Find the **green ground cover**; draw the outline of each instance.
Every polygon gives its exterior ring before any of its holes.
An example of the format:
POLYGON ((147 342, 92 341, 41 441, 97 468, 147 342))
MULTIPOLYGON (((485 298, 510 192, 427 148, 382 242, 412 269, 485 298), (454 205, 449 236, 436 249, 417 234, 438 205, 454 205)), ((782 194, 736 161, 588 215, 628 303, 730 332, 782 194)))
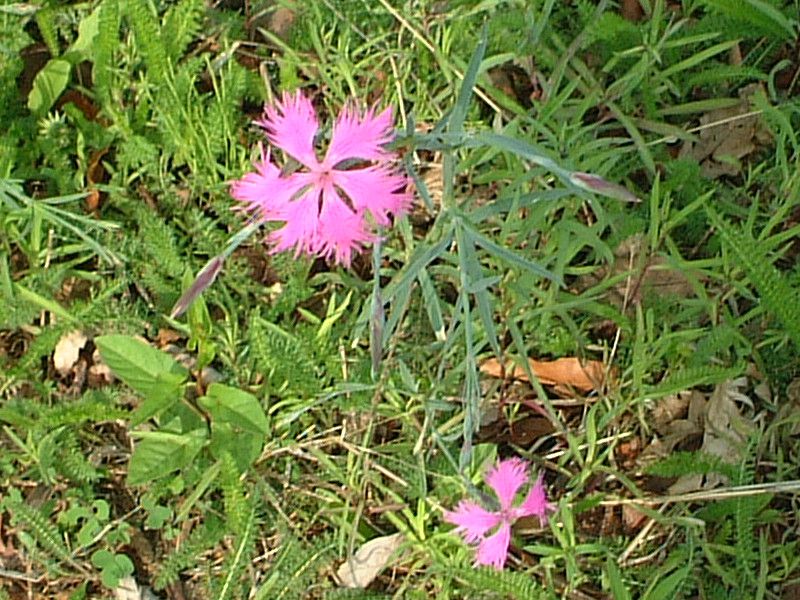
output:
MULTIPOLYGON (((27 3, 0 2, 0 598, 576 598, 794 598, 800 592, 797 503, 800 490, 800 139, 800 7, 796 0, 481 0, 110 0, 27 3), (322 123, 319 147, 331 141, 331 123, 352 103, 392 110, 397 134, 386 150, 393 168, 407 176, 414 203, 346 266, 318 256, 271 251, 275 222, 228 246, 248 222, 229 190, 261 157, 263 109, 298 91, 311 101, 322 123), (551 508, 542 519, 503 512, 513 529, 503 569, 475 566, 476 548, 452 525, 452 511, 470 501, 497 512, 491 467, 522 458, 532 481, 540 473, 551 508), (180 314, 172 310, 199 272, 229 247, 217 278, 180 314)), ((273 148, 284 178, 303 169, 273 148)))

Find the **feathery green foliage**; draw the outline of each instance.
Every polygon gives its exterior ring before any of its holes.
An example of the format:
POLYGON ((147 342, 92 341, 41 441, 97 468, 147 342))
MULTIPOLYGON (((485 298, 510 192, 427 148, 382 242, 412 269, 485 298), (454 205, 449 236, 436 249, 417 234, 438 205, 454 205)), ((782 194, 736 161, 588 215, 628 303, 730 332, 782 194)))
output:
POLYGON ((308 341, 290 333, 273 323, 255 316, 249 320, 249 336, 250 348, 255 359, 257 369, 265 376, 273 393, 280 395, 309 394, 318 388, 319 381, 308 341))
POLYGON ((210 587, 214 597, 220 600, 229 600, 246 596, 242 587, 241 579, 246 569, 252 562, 252 557, 254 552, 258 521, 257 514, 259 503, 252 495, 246 502, 248 510, 241 529, 234 538, 234 543, 224 563, 221 577, 211 581, 210 587))
POLYGON ((182 570, 193 567, 196 563, 198 556, 214 547, 221 541, 225 533, 224 522, 211 513, 183 540, 178 548, 166 555, 159 565, 158 571, 154 580, 154 585, 157 590, 163 589, 173 582, 177 580, 182 570))
POLYGON ((467 590, 471 592, 480 590, 485 598, 509 598, 515 600, 530 600, 554 598, 554 595, 541 586, 535 579, 526 574, 503 570, 499 571, 489 567, 482 567, 471 569, 455 569, 451 571, 452 575, 468 584, 467 590))
POLYGON ((709 217, 728 250, 736 259, 735 264, 742 268, 748 280, 754 287, 765 310, 777 318, 796 347, 800 349, 800 305, 797 301, 798 291, 792 287, 774 266, 773 261, 763 249, 762 245, 750 235, 729 224, 712 208, 706 207, 709 217))
POLYGON ((119 37, 121 16, 120 15, 119 0, 103 0, 98 9, 98 28, 93 49, 93 68, 92 72, 96 93, 102 105, 108 107, 111 103, 112 85, 114 81, 112 71, 115 67, 114 57, 120 45, 119 37))
POLYGON ((66 563, 73 563, 72 555, 64 542, 58 529, 42 511, 29 505, 18 496, 9 495, 4 499, 4 509, 8 511, 11 516, 11 521, 14 526, 20 528, 37 544, 45 551, 55 558, 66 563))

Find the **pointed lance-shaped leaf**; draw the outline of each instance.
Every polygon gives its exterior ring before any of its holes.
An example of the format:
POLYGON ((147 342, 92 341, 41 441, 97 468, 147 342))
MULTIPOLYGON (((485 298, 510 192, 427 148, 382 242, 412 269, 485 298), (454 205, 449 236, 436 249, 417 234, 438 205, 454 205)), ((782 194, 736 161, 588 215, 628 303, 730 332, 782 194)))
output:
POLYGON ((176 303, 171 312, 171 318, 176 318, 183 314, 202 292, 213 283, 224 265, 224 255, 218 255, 213 258, 205 265, 189 288, 179 299, 176 303))

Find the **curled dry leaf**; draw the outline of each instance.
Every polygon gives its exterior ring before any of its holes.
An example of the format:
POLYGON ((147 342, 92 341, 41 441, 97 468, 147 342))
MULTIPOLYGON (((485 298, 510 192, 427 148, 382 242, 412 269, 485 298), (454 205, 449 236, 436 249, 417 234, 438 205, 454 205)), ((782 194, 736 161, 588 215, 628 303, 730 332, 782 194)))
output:
POLYGON ((87 336, 80 331, 74 330, 64 335, 58 342, 54 350, 53 360, 54 366, 60 375, 65 376, 69 373, 79 358, 80 351, 84 348, 88 340, 87 336))
POLYGON ((404 537, 401 533, 390 534, 372 539, 361 546, 352 557, 345 561, 337 570, 336 579, 341 587, 352 588, 366 588, 387 564, 389 560, 402 544, 404 537))
POLYGON ((102 360, 99 350, 95 349, 92 356, 92 364, 89 368, 88 377, 88 383, 91 388, 99 388, 112 383, 115 379, 111 370, 102 360))
MULTIPOLYGON (((752 402, 741 390, 747 383, 745 377, 720 383, 708 398, 695 389, 672 396, 666 396, 651 412, 654 427, 661 437, 649 444, 636 462, 642 467, 667 457, 690 440, 698 441, 702 435, 702 444, 698 451, 718 458, 724 462, 734 464, 740 461, 747 438, 755 426, 741 414, 740 405, 752 408, 752 402), (670 421, 669 414, 678 417, 670 421)), ((703 489, 711 489, 727 480, 716 472, 705 475, 691 474, 682 476, 669 487, 669 494, 680 494, 703 489)))
POLYGON ((585 291, 599 284, 609 276, 617 281, 606 293, 606 298, 615 306, 619 308, 634 306, 640 304, 643 298, 651 294, 658 297, 671 296, 686 298, 694 295, 694 290, 688 273, 699 282, 706 278, 702 273, 691 271, 673 265, 667 257, 650 253, 644 237, 640 234, 636 234, 622 241, 614 252, 614 263, 607 267, 598 268, 595 272, 583 275, 577 279, 575 287, 578 291, 585 291))
MULTIPOLYGON (((605 382, 606 372, 606 366, 600 361, 590 360, 581 362, 577 357, 567 357, 549 361, 541 361, 529 359, 530 369, 542 384, 570 386, 580 391, 585 392, 602 388, 605 382)), ((499 378, 504 377, 528 381, 528 376, 525 369, 511 361, 507 361, 504 368, 497 359, 488 359, 481 364, 480 368, 481 372, 490 376, 499 378)))
POLYGON ((771 141, 772 135, 756 107, 754 99, 757 94, 766 94, 762 83, 755 83, 744 87, 739 92, 739 101, 732 100, 732 106, 713 110, 701 116, 699 139, 696 143, 686 142, 680 152, 680 157, 689 156, 700 162, 704 176, 711 178, 718 178, 724 175, 733 176, 742 172, 743 166, 741 161, 771 141))

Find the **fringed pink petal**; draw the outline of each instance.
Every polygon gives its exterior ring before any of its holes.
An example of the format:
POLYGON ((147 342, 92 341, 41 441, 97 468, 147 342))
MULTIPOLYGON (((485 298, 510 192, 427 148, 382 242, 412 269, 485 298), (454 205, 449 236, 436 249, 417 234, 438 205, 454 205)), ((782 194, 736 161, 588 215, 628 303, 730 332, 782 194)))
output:
POLYGON ((313 168, 319 164, 314 149, 314 138, 319 128, 318 120, 311 102, 298 90, 294 94, 284 93, 281 100, 265 108, 265 117, 255 123, 265 128, 270 142, 307 167, 313 168))
POLYGON ((503 522, 496 533, 480 542, 477 548, 476 555, 476 564, 491 566, 498 570, 502 569, 506 561, 510 542, 511 532, 510 524, 503 522))
POLYGON ((349 266, 353 252, 357 252, 363 249, 364 244, 374 241, 374 236, 366 228, 363 211, 354 211, 343 201, 331 184, 323 192, 322 210, 319 219, 318 238, 319 246, 316 251, 327 258, 333 257, 335 261, 345 266, 349 266))
POLYGON ((408 182, 406 177, 387 168, 379 166, 374 166, 361 169, 345 171, 332 171, 333 182, 349 197, 356 210, 369 211, 378 225, 387 226, 391 224, 389 217, 401 215, 408 211, 413 197, 406 190, 408 182))
POLYGON ((502 519, 499 514, 488 511, 479 505, 471 501, 462 500, 457 507, 455 511, 445 511, 443 519, 447 522, 458 526, 456 531, 460 533, 468 543, 473 543, 482 539, 487 532, 501 523, 502 519))
POLYGON ((531 488, 522 503, 512 511, 512 518, 515 519, 528 516, 537 516, 543 526, 546 523, 547 513, 555 510, 554 506, 547 501, 543 478, 543 473, 540 473, 535 483, 531 488))
POLYGON ((379 160, 386 159, 389 153, 382 147, 393 139, 392 125, 392 113, 390 107, 376 115, 374 108, 367 109, 362 115, 353 105, 343 108, 334 124, 330 144, 324 162, 327 167, 334 167, 340 162, 348 159, 379 160))
POLYGON ((269 151, 253 164, 257 171, 246 174, 242 178, 231 183, 230 193, 233 198, 243 203, 243 210, 255 213, 262 219, 266 221, 280 219, 280 212, 283 205, 287 203, 305 187, 309 185, 309 178, 296 175, 289 177, 281 177, 281 170, 271 162, 269 151))
POLYGON ((528 464, 524 461, 518 458, 512 458, 501 461, 493 468, 489 472, 486 477, 486 481, 495 492, 500 502, 502 511, 508 511, 511 507, 517 493, 520 489, 528 480, 528 464))
POLYGON ((320 192, 316 189, 310 189, 299 198, 283 205, 272 220, 285 222, 284 226, 270 234, 269 239, 274 245, 270 252, 275 253, 294 248, 295 255, 303 254, 315 255, 319 246, 318 236, 319 214, 319 198, 320 192))

